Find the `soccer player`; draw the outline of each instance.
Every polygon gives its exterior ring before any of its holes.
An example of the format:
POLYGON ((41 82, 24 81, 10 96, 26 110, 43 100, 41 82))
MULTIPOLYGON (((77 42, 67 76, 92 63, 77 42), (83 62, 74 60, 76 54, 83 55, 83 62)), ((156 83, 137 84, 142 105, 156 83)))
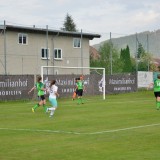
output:
POLYGON ((50 116, 48 117, 52 117, 54 113, 57 108, 57 97, 59 97, 58 91, 58 87, 54 84, 56 84, 56 81, 54 80, 52 80, 49 87, 47 91, 49 92, 49 100, 52 106, 53 107, 47 108, 46 112, 51 111, 50 114, 50 116))
POLYGON ((44 84, 42 82, 42 78, 40 75, 38 78, 37 76, 37 81, 34 87, 32 88, 31 89, 28 93, 28 94, 34 90, 37 89, 38 93, 39 101, 32 109, 32 112, 36 112, 35 111, 39 106, 43 105, 44 111, 46 111, 47 107, 46 106, 46 102, 44 94, 45 88, 44 89, 44 84))
POLYGON ((160 73, 159 75, 158 73, 157 78, 154 82, 155 83, 151 83, 148 88, 150 88, 150 86, 153 86, 154 90, 154 94, 156 98, 156 107, 158 111, 160 108, 160 73))
MULTIPOLYGON (((74 93, 73 91, 72 100, 76 100, 75 99, 77 95, 77 91, 78 91, 76 86, 74 93)), ((77 81, 81 79, 79 78, 75 78, 75 83, 77 87, 77 81)))
POLYGON ((78 80, 76 85, 77 85, 76 89, 77 89, 78 100, 78 104, 83 104, 83 100, 82 95, 83 97, 83 92, 85 89, 83 80, 83 76, 84 75, 80 76, 80 80, 78 80))

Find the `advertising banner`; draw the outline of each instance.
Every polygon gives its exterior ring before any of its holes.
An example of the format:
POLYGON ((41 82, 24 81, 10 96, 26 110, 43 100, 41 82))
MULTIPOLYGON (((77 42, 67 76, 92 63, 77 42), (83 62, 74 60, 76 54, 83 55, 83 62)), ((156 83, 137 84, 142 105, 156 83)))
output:
POLYGON ((106 76, 106 92, 107 94, 118 93, 133 92, 137 91, 137 77, 135 73, 135 75, 131 74, 133 75, 129 74, 122 74, 124 75, 120 74, 122 75, 114 75, 106 76))
POLYGON ((150 85, 149 84, 153 82, 153 72, 138 71, 138 88, 142 88, 142 87, 146 88, 150 85))
POLYGON ((29 89, 33 87, 34 83, 34 76, 32 75, 12 75, 8 76, 4 75, 0 75, 0 100, 12 100, 27 99, 29 98, 28 93, 29 89))

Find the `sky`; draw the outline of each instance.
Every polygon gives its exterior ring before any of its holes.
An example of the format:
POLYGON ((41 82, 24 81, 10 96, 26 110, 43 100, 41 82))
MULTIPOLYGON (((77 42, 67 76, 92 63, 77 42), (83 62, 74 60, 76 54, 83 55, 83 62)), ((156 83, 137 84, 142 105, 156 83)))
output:
POLYGON ((97 43, 105 39, 109 39, 110 32, 115 37, 123 36, 138 33, 146 31, 154 31, 160 29, 160 0, 105 0, 42 0, 0 0, 0 24, 3 24, 5 19, 6 24, 27 26, 34 26, 45 28, 48 24, 48 28, 54 29, 58 29, 62 28, 67 13, 71 16, 75 24, 77 29, 81 31, 86 33, 86 32, 99 34, 103 37, 94 40, 90 43, 97 43))

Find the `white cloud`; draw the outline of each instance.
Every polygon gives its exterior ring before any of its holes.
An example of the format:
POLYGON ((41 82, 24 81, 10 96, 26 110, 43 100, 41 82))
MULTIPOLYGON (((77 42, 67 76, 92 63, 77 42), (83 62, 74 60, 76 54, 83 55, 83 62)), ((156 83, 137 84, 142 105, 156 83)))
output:
POLYGON ((67 13, 71 15, 78 29, 82 29, 82 30, 101 34, 102 33, 106 33, 108 37, 108 34, 110 32, 121 34, 130 34, 143 31, 159 29, 160 11, 160 0, 143 0, 139 1, 119 0, 87 0, 83 1, 69 0, 29 0, 25 1, 19 0, 1 0, 0 7, 1 12, 0 17, 0 23, 3 23, 3 20, 5 20, 9 23, 25 25, 33 25, 46 27, 44 26, 48 25, 53 28, 58 29, 62 27, 64 19, 67 13))

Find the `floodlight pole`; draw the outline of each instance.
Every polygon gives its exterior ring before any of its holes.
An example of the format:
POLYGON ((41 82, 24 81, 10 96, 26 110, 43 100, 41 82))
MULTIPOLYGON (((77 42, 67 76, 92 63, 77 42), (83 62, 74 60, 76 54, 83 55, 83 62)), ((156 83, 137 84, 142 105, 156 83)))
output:
POLYGON ((105 83, 106 85, 105 80, 105 68, 103 68, 103 100, 105 100, 105 83))
MULTIPOLYGON (((46 49, 47 61, 47 67, 48 65, 48 58, 49 54, 48 47, 48 25, 46 25, 46 49)), ((47 77, 48 75, 48 67, 47 69, 47 77)))
POLYGON ((6 62, 7 64, 6 57, 6 24, 4 20, 4 65, 5 71, 5 75, 7 75, 7 65, 6 62))
POLYGON ((111 31, 110 33, 110 73, 112 76, 112 46, 111 35, 111 31))
POLYGON ((43 68, 45 67, 41 66, 41 73, 42 83, 43 81, 43 68))
POLYGON ((82 41, 83 43, 82 37, 83 39, 82 32, 82 28, 81 31, 81 67, 82 67, 81 71, 83 75, 83 52, 82 41))
POLYGON ((138 43, 137 32, 136 34, 136 56, 135 54, 136 62, 136 72, 138 72, 138 50, 137 41, 138 43))

